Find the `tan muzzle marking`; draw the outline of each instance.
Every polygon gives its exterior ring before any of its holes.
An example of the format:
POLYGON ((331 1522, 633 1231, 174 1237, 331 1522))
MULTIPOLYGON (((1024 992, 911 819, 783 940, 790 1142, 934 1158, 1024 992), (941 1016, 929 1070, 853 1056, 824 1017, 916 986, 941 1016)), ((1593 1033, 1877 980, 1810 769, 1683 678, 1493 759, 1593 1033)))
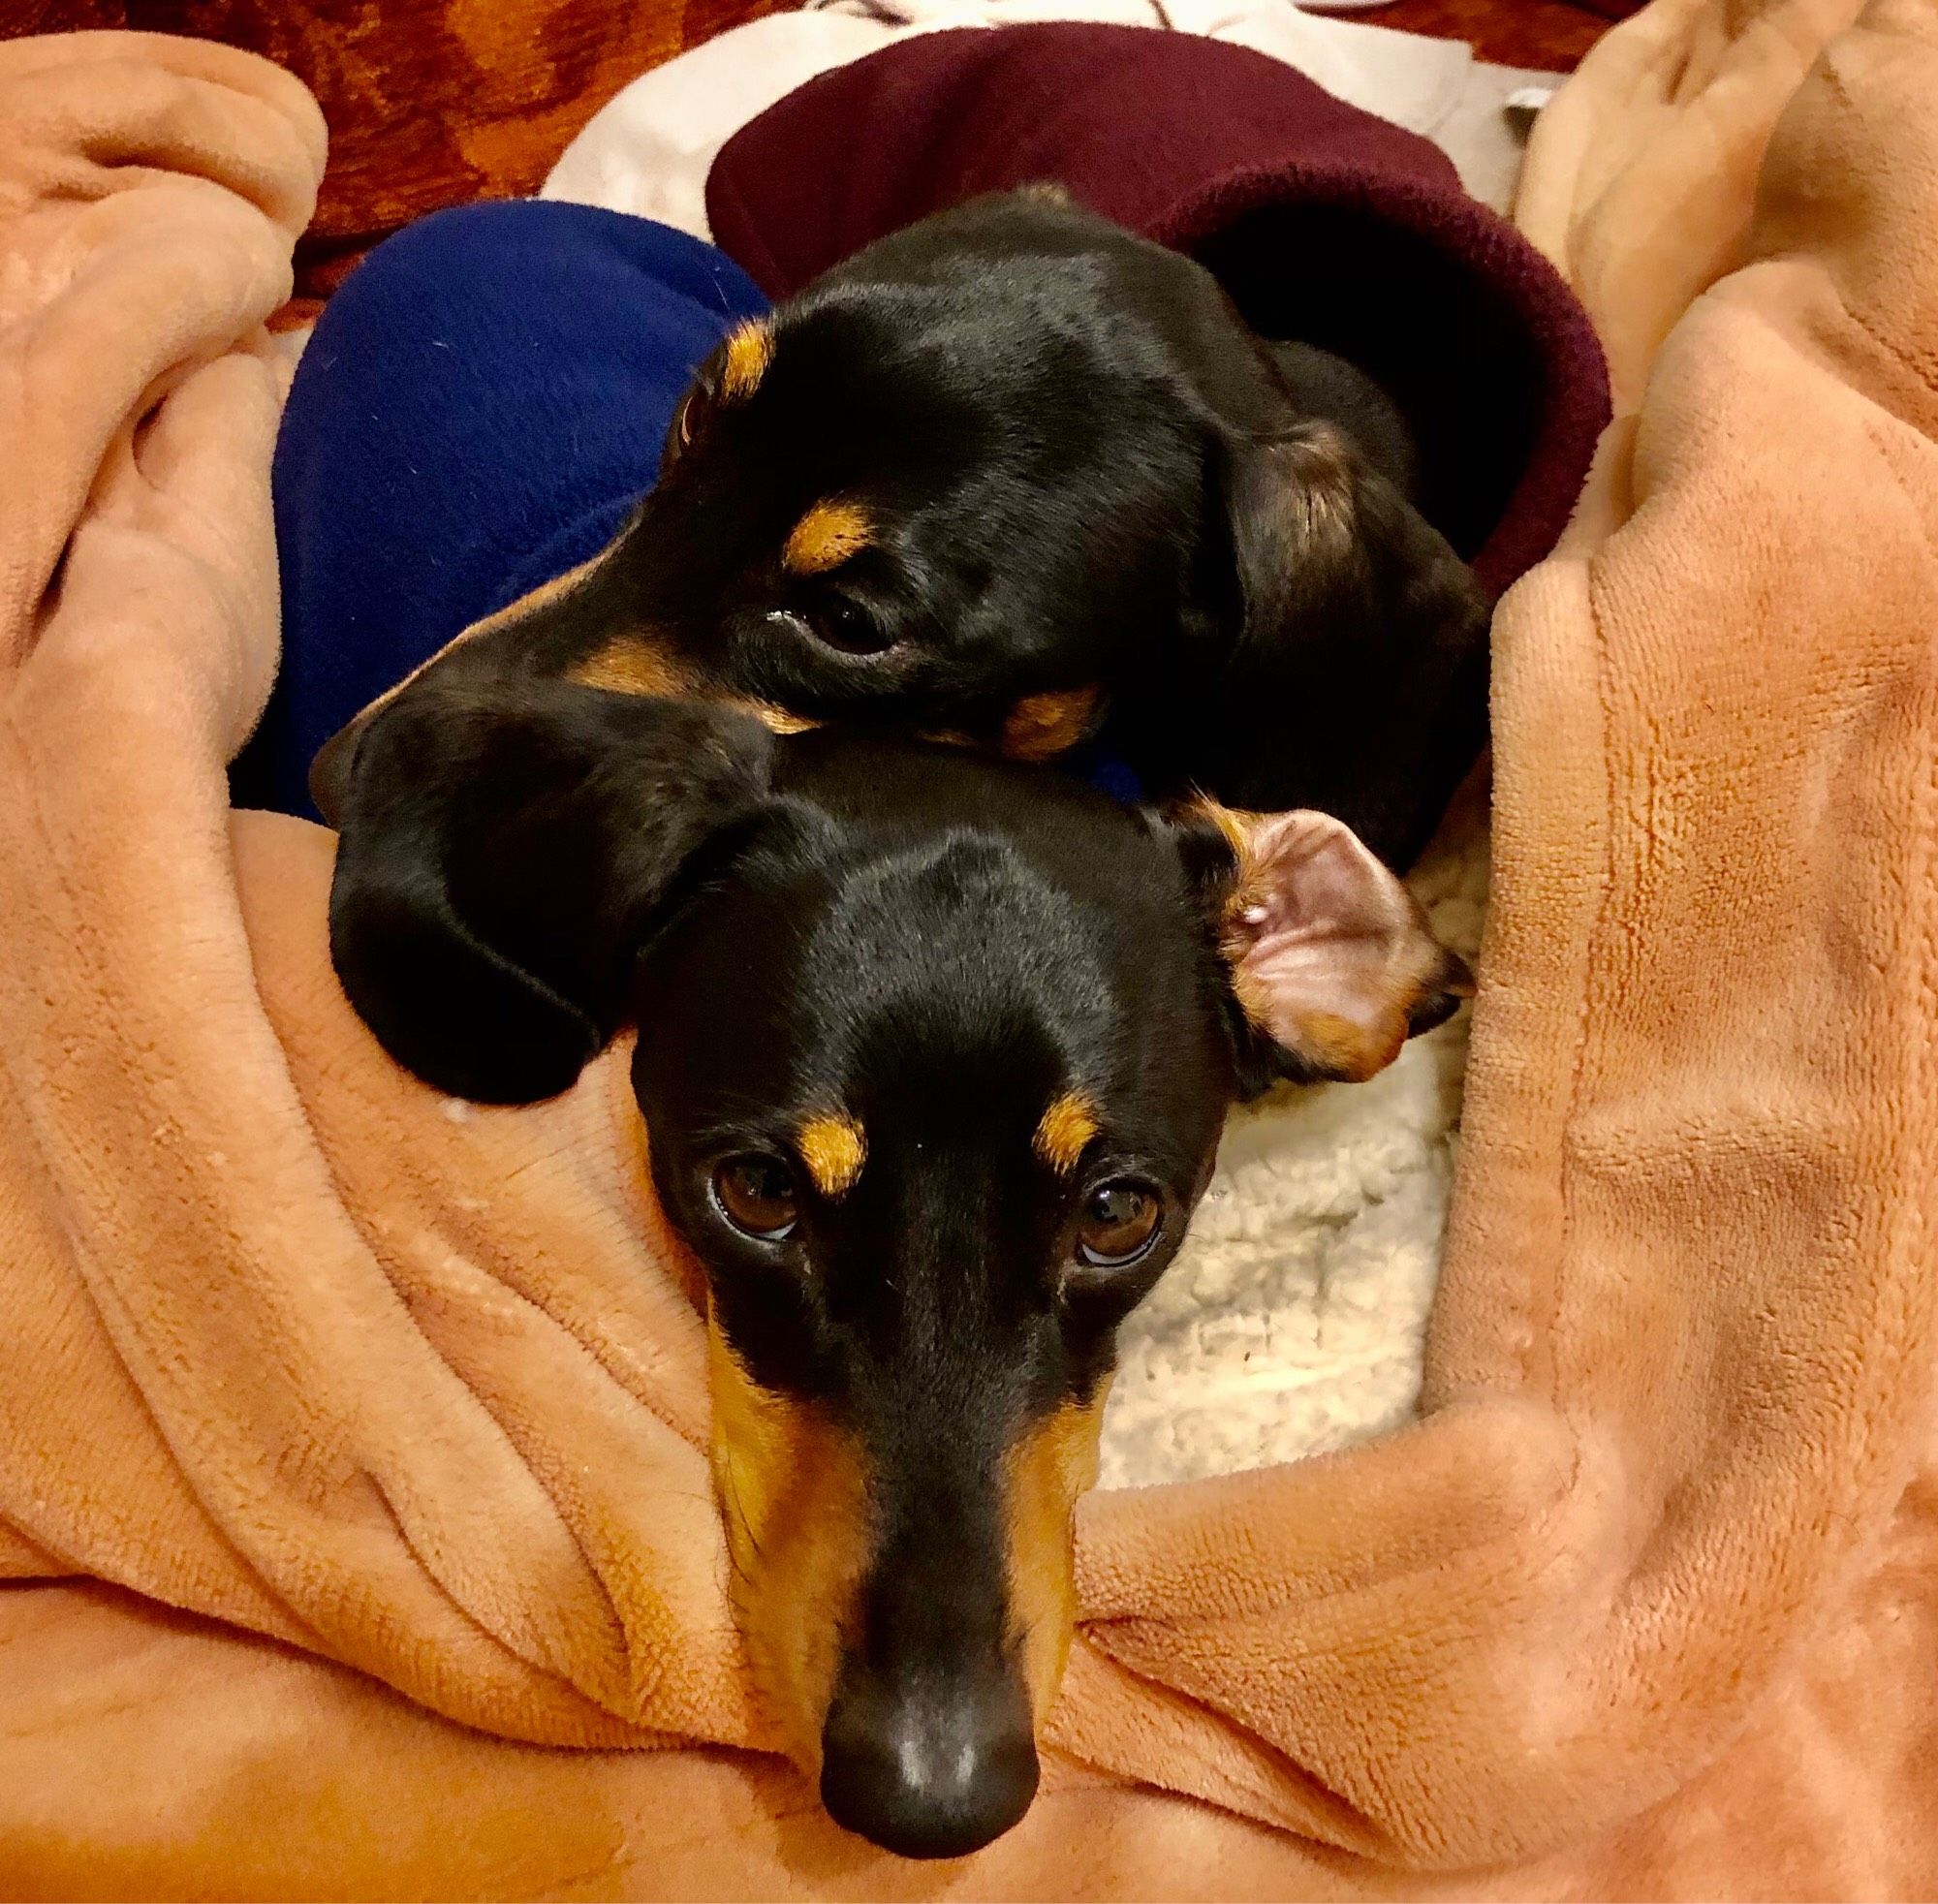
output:
POLYGON ((1007 1529, 1012 1625, 1022 1640, 1022 1658, 1033 1712, 1039 1728, 1057 1696, 1073 1638, 1076 1614, 1074 1514, 1078 1498, 1095 1483, 1106 1386, 1088 1404, 1067 1403, 1018 1442, 1007 1464, 1007 1529))
POLYGON ((823 1725, 838 1672, 843 1631, 852 1625, 871 1544, 866 1466, 853 1439, 814 1408, 762 1388, 749 1376, 708 1314, 709 1375, 713 1407, 712 1468, 731 1557, 730 1602, 747 1650, 755 1685, 792 1758, 810 1772, 819 1769, 823 1725))

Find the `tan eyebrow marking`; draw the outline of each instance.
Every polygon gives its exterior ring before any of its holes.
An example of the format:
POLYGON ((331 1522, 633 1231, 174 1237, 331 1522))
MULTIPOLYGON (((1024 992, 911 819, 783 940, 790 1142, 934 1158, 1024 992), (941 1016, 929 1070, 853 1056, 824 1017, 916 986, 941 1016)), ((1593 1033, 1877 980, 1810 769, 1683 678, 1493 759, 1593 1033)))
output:
POLYGON ((789 536, 783 550, 783 564, 796 575, 815 575, 833 569, 869 545, 871 526, 866 512, 857 504, 826 499, 810 507, 789 536))
POLYGON ((851 1188, 860 1174, 866 1159, 866 1135, 859 1122, 844 1112, 820 1113, 804 1121, 797 1133, 797 1147, 819 1191, 829 1199, 838 1198, 851 1188))
POLYGON ((1036 1130, 1033 1145, 1037 1155, 1061 1176, 1073 1172, 1085 1147, 1098 1133, 1099 1127, 1093 1102, 1081 1092, 1072 1091, 1061 1095, 1047 1107, 1036 1130))
POLYGON ((771 362, 774 350, 774 337, 770 326, 763 320, 749 320, 736 328, 727 338, 720 390, 723 400, 735 401, 751 395, 771 362))

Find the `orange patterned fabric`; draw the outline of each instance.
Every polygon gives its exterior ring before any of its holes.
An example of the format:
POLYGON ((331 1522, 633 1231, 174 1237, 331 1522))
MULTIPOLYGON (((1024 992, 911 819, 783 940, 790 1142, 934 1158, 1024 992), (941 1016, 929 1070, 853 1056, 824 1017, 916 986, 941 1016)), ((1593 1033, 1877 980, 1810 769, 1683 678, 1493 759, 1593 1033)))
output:
POLYGON ((94 21, 213 39, 264 54, 302 78, 322 104, 330 132, 330 154, 315 222, 297 253, 298 291, 325 296, 369 244, 420 215, 451 203, 534 193, 563 147, 599 107, 638 75, 733 25, 777 8, 776 0, 47 0, 67 13, 116 13, 123 17, 94 21))
POLYGON ((117 27, 125 26, 128 10, 125 0, 0 0, 0 38, 117 27))
POLYGON ((1640 0, 1394 0, 1394 4, 1363 16, 1371 23, 1471 43, 1480 58, 1510 65, 1570 72, 1606 28, 1608 19, 1634 11, 1640 0))
MULTIPOLYGON (((263 54, 303 78, 324 108, 332 144, 316 221, 297 253, 298 299, 290 316, 305 319, 369 246, 406 222, 447 204, 533 193, 566 143, 601 105, 633 78, 734 25, 792 4, 790 0, 0 0, 0 37, 89 27, 130 27, 213 39, 263 54)), ((1603 28, 1598 14, 1619 15, 1635 0, 1399 0, 1377 16, 1380 23, 1472 41, 1485 58, 1569 70, 1603 28)))

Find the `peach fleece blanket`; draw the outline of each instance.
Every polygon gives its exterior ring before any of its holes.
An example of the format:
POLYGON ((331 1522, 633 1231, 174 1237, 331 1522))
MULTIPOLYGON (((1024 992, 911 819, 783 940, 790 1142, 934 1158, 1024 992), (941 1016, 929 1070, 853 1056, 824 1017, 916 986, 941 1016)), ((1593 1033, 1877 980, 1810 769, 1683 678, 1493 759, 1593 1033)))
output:
POLYGON ((763 1743, 724 1608, 698 1327, 642 1187, 620 1066, 537 1111, 472 1111, 393 1073, 338 998, 323 948, 328 834, 225 809, 222 767, 262 702, 275 646, 266 475, 275 391, 260 340, 320 167, 321 128, 298 87, 242 54, 133 35, 0 45, 0 1890, 11 1894, 1932 1895, 1938 1874, 1938 1490, 1931 1471, 1938 1086, 1938 0, 1660 0, 1593 53, 1537 132, 1522 213, 1605 325, 1621 409, 1568 544, 1499 613, 1492 899, 1473 1032, 1462 1153, 1420 1426, 1343 1455, 1215 1481, 1089 1496, 1079 1516, 1080 1627, 1045 1795, 1019 1830, 962 1866, 906 1867, 840 1836, 763 1743))

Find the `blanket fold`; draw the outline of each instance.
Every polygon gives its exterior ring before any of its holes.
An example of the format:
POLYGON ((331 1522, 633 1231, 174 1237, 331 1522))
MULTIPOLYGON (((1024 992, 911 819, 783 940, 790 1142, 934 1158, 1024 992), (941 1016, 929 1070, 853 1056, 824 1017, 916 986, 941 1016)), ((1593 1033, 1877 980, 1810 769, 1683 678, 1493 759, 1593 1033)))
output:
POLYGON ((275 562, 266 485, 279 394, 260 326, 289 292, 289 257, 323 165, 322 125, 300 86, 250 55, 147 36, 85 36, 0 47, 0 163, 9 171, 7 602, 0 912, 8 920, 1 1124, 9 1313, 19 1320, 0 1372, 0 1508, 31 1573, 38 1556, 357 1664, 457 1718, 510 1734, 589 1744, 735 1727, 740 1698, 713 1565, 720 1542, 706 1493, 701 1377, 685 1397, 649 1375, 691 1318, 647 1267, 649 1223, 627 1133, 598 1090, 510 1127, 410 1090, 372 1050, 334 988, 322 927, 329 841, 321 830, 229 815, 222 768, 263 705, 275 657, 275 562), (648 1348, 608 1370, 572 1332, 588 1273, 642 1288, 629 1313, 648 1348), (643 1526, 581 1497, 588 1461, 618 1477, 664 1473, 643 1526), (539 1248, 502 1186, 524 1178, 539 1248), (669 1329, 641 1324, 656 1294, 678 1313, 669 1329), (554 1314, 541 1318, 522 1277, 543 1278, 554 1314), (505 1287, 485 1267, 501 1249, 517 1260, 505 1287), (519 1391, 562 1397, 534 1422, 519 1391), (473 1154, 453 1171, 426 1135, 473 1154))
POLYGON ((1930 1185, 1938 1171, 1938 7, 1928 0, 1659 0, 1591 54, 1530 155, 1528 230, 1588 297, 1615 363, 1616 418, 1562 546, 1509 593, 1496 619, 1494 868, 1453 1225, 1419 1427, 1345 1455, 1194 1484, 1090 1495, 1078 1513, 1080 1627, 1037 1813, 969 1866, 914 1872, 842 1839, 777 1761, 672 1747, 764 1744, 724 1607, 698 1319, 644 1185, 621 1052, 551 1106, 494 1112, 441 1101, 389 1066, 338 995, 323 944, 329 836, 224 806, 223 768, 264 700, 274 653, 267 473, 277 383, 260 340, 321 163, 321 131, 299 88, 242 55, 135 35, 0 45, 0 1888, 833 1894, 1922 1895, 1938 1881, 1929 1749, 1938 1613, 1930 1185), (370 1823, 346 1832, 305 1801, 323 1779, 370 1823), (1734 200, 1713 209, 1691 173, 1721 152, 1734 200))

